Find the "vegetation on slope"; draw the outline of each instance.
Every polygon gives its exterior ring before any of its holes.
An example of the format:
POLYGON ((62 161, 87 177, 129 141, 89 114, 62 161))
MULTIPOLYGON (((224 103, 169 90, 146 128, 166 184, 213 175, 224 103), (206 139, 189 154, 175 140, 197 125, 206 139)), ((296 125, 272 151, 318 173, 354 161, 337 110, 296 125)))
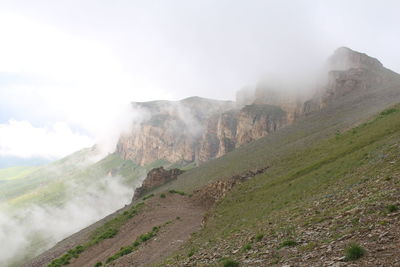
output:
MULTIPOLYGON (((400 104, 382 112, 371 120, 359 126, 329 138, 278 156, 267 163, 270 167, 266 173, 236 187, 212 212, 204 229, 195 235, 184 251, 167 261, 171 264, 200 262, 208 264, 228 256, 240 261, 254 264, 257 260, 265 264, 301 261, 307 253, 308 264, 319 259, 322 252, 329 256, 346 257, 350 260, 364 256, 364 248, 360 247, 353 253, 346 249, 346 255, 357 254, 356 256, 345 256, 344 250, 349 242, 357 239, 372 250, 376 240, 370 242, 362 237, 379 235, 384 227, 389 227, 397 222, 397 217, 388 217, 390 205, 396 206, 400 195, 400 167, 398 163, 398 153, 400 145, 400 104), (260 232, 265 236, 261 242, 256 241, 260 232), (192 257, 186 257, 192 251, 196 251, 192 257), (248 250, 241 249, 249 246, 248 250)), ((241 160, 252 160, 246 154, 241 160)))
POLYGON ((127 221, 140 212, 144 204, 145 203, 140 203, 135 205, 126 210, 97 228, 90 234, 89 239, 86 243, 77 246, 69 251, 58 258, 54 259, 47 267, 59 267, 70 264, 71 260, 74 258, 78 258, 80 254, 90 247, 97 244, 106 239, 110 239, 116 236, 121 226, 123 226, 127 221))

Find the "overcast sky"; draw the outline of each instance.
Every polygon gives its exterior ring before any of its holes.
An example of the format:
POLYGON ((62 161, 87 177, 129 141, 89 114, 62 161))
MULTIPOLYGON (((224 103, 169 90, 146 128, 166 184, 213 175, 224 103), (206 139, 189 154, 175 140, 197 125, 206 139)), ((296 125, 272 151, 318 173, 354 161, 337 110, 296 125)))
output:
POLYGON ((1 0, 0 8, 0 155, 60 157, 102 139, 117 135, 120 127, 127 124, 130 118, 126 116, 129 102, 159 99, 179 99, 194 95, 220 99, 234 99, 235 92, 243 86, 255 84, 262 75, 289 75, 292 70, 312 68, 323 61, 337 47, 346 46, 378 58, 387 67, 400 73, 400 1, 342 0, 323 1, 313 0, 240 1, 228 0, 134 1, 66 0, 62 1, 42 0, 9 1, 1 0))

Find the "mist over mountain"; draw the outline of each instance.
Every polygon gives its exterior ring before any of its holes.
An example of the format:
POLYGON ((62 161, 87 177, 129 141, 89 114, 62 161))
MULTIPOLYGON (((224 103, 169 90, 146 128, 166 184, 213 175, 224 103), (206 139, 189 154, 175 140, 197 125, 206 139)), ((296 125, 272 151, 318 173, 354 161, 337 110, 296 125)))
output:
POLYGON ((319 1, 306 0, 202 1, 123 1, 113 2, 84 0, 54 1, 5 0, 0 3, 0 242, 0 266, 10 267, 197 266, 331 266, 399 266, 400 222, 400 73, 399 50, 396 45, 400 42, 400 2, 393 0, 375 1, 353 0, 319 1))

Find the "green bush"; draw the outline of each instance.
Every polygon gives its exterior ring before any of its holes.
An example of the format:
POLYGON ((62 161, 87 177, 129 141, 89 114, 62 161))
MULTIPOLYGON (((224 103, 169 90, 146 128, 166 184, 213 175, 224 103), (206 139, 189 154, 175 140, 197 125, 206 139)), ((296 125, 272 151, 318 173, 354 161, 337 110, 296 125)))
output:
POLYGON ((359 244, 355 243, 351 243, 345 250, 345 260, 348 261, 356 260, 362 257, 365 253, 365 251, 359 244))
POLYGON ((98 262, 93 266, 95 267, 99 267, 103 265, 102 262, 98 262))
POLYGON ((160 193, 160 198, 166 198, 166 196, 163 192, 161 195, 160 193))
POLYGON ((118 232, 118 230, 114 228, 110 228, 104 231, 104 232, 100 234, 93 240, 95 244, 96 244, 102 241, 103 240, 113 238, 118 232))
POLYGON ((244 250, 242 251, 247 251, 251 249, 252 248, 251 244, 247 244, 245 245, 244 245, 242 249, 244 250))
POLYGON ((387 209, 389 212, 394 212, 398 211, 398 207, 395 205, 389 205, 388 204, 387 209))

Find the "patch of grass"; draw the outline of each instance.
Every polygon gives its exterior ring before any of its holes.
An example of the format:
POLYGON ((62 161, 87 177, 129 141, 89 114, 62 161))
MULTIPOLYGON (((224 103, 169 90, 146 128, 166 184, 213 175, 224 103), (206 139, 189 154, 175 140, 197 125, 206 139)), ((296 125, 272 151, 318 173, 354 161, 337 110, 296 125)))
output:
MULTIPOLYGON (((146 242, 152 238, 156 236, 162 226, 154 226, 150 232, 140 235, 132 244, 126 247, 122 247, 117 253, 107 258, 106 263, 109 263, 123 256, 131 253, 137 249, 140 245, 146 242)), ((166 225, 167 223, 163 224, 166 225)))
POLYGON ((48 266, 49 267, 59 267, 70 264, 71 259, 76 258, 80 257, 78 256, 86 249, 82 246, 78 246, 70 250, 65 254, 59 258, 53 260, 48 266))
POLYGON ((118 233, 118 229, 123 225, 130 219, 134 217, 140 210, 144 205, 143 201, 130 208, 104 224, 91 233, 90 238, 90 242, 89 240, 88 246, 92 245, 97 244, 103 240, 106 239, 112 238, 118 233))
POLYGON ((396 108, 390 108, 388 109, 387 109, 383 111, 379 114, 381 116, 385 116, 396 112, 399 110, 396 108))
POLYGON ((296 241, 292 240, 286 240, 282 242, 281 242, 278 248, 279 249, 285 247, 293 247, 298 245, 298 243, 296 241))
POLYGON ((101 242, 106 239, 110 239, 114 237, 118 233, 118 229, 124 224, 131 218, 138 213, 139 210, 143 207, 144 203, 142 202, 136 205, 131 207, 129 210, 125 211, 96 229, 90 234, 89 241, 82 245, 80 245, 69 251, 60 257, 52 261, 47 267, 58 267, 70 264, 71 259, 78 258, 80 254, 90 247, 101 242))
POLYGON ((395 212, 399 210, 400 209, 396 206, 398 205, 391 204, 393 205, 388 205, 387 208, 388 211, 391 212, 395 212))
POLYGON ((166 198, 166 196, 163 192, 161 195, 160 193, 160 198, 166 198))
POLYGON ((346 247, 344 252, 345 254, 345 260, 347 261, 351 261, 356 260, 360 258, 365 255, 365 249, 360 246, 359 244, 355 243, 351 243, 346 247))
POLYGON ((261 234, 257 234, 255 237, 256 242, 260 242, 262 240, 264 236, 264 234, 260 233, 261 234))
POLYGON ((240 263, 239 262, 234 260, 230 258, 222 258, 220 261, 221 265, 224 267, 236 267, 240 266, 240 263))
POLYGON ((183 196, 187 194, 181 191, 178 191, 173 189, 168 191, 170 192, 168 193, 174 194, 178 194, 183 196))
POLYGON ((247 244, 243 246, 242 249, 243 251, 247 251, 251 249, 252 248, 251 244, 247 244))

